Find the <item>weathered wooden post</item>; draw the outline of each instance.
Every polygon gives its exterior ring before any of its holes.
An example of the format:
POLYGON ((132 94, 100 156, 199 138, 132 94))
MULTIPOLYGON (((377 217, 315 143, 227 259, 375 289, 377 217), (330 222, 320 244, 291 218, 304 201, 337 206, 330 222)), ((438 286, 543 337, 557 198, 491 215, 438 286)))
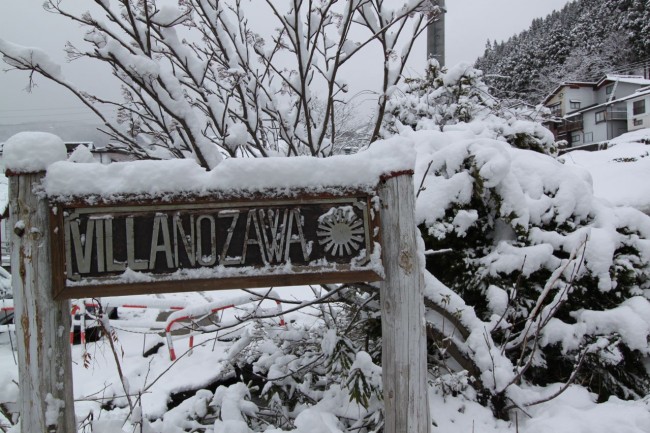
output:
POLYGON ((44 133, 20 133, 10 138, 5 144, 3 151, 6 170, 9 180, 9 228, 11 232, 11 258, 20 387, 19 404, 22 433, 49 432, 71 433, 76 431, 72 383, 71 356, 68 334, 71 319, 69 300, 55 301, 53 297, 49 221, 49 211, 46 198, 37 191, 49 163, 66 158, 66 147, 58 137, 44 133))
POLYGON ((424 285, 419 262, 414 212, 415 200, 412 173, 397 173, 384 178, 379 190, 382 206, 381 214, 382 252, 385 274, 385 279, 380 284, 382 319, 382 359, 385 413, 384 433, 429 433, 431 424, 428 404, 427 383, 426 340, 424 317, 424 285))

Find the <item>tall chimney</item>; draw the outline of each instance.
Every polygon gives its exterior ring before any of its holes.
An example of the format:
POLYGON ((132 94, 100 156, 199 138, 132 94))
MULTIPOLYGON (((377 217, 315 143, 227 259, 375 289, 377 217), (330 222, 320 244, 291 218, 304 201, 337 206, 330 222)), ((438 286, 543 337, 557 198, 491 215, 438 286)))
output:
POLYGON ((428 26, 427 33, 427 58, 432 57, 436 59, 442 67, 445 65, 445 17, 446 11, 445 0, 431 0, 432 4, 440 7, 442 13, 440 15, 435 21, 428 26))

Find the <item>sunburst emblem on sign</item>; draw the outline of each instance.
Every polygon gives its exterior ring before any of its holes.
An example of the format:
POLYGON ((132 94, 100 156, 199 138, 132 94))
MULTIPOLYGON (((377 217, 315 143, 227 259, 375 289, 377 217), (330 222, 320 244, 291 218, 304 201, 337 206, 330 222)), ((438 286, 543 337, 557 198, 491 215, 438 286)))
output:
POLYGON ((364 231, 363 222, 354 212, 351 206, 334 207, 319 218, 318 235, 320 245, 324 245, 325 251, 333 256, 339 256, 350 255, 353 251, 357 251, 364 240, 364 231))

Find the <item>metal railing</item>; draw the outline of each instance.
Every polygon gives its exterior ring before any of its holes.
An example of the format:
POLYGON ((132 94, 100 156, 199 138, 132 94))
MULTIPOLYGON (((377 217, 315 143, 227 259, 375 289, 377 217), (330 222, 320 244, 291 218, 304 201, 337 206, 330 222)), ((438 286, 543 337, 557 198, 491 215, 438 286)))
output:
POLYGON ((627 111, 611 111, 607 113, 607 119, 610 120, 627 120, 627 111))
POLYGON ((583 120, 579 120, 577 121, 566 121, 561 125, 557 128, 558 134, 566 133, 583 129, 583 120))

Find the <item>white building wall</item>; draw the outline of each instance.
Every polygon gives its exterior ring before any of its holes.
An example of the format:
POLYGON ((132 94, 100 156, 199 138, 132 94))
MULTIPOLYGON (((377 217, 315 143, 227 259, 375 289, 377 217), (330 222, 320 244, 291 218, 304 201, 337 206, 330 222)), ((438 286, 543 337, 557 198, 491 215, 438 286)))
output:
POLYGON ((609 102, 612 95, 606 93, 608 87, 613 85, 612 89, 614 95, 614 99, 620 99, 625 97, 631 95, 640 88, 641 85, 622 82, 614 83, 616 82, 612 82, 601 86, 595 93, 595 103, 600 104, 604 103, 609 102))
POLYGON ((598 108, 598 109, 586 111, 583 115, 583 144, 588 144, 596 142, 603 141, 608 139, 607 126, 607 122, 602 122, 596 123, 596 112, 602 111, 605 108, 598 108))
POLYGON ((571 107, 570 103, 572 100, 576 101, 580 101, 580 108, 584 108, 594 103, 593 88, 592 86, 581 87, 573 88, 569 85, 565 85, 544 104, 547 108, 560 103, 560 111, 559 115, 563 116, 571 112, 577 111, 577 109, 571 107))
POLYGON ((566 87, 564 90, 565 95, 563 99, 563 105, 564 113, 568 113, 582 109, 591 105, 595 103, 594 97, 594 93, 591 87, 587 87, 575 88, 566 87), (580 108, 571 108, 571 101, 580 101, 580 108))
POLYGON ((650 94, 647 94, 627 100, 628 125, 628 131, 631 131, 646 128, 650 128, 650 94), (635 101, 639 101, 641 100, 645 100, 645 113, 634 116, 633 113, 633 106, 635 101))

